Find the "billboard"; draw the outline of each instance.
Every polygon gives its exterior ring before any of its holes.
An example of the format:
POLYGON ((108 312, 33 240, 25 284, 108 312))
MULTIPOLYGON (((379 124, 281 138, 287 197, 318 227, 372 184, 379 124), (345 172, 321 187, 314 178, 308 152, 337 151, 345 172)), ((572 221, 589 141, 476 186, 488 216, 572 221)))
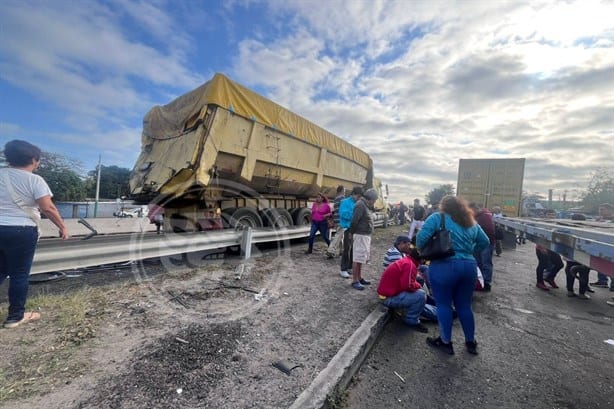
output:
POLYGON ((510 217, 519 217, 521 208, 521 199, 525 162, 525 158, 514 158, 512 159, 460 159, 457 186, 457 195, 462 197, 469 202, 474 202, 490 209, 496 206, 501 207, 503 214, 510 217))

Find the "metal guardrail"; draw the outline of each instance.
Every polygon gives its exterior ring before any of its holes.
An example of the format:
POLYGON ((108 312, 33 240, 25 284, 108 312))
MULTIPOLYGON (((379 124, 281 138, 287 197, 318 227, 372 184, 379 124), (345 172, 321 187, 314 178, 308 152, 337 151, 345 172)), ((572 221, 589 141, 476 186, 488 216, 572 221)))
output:
MULTIPOLYGON (((607 231, 594 224, 583 224, 579 227, 559 220, 540 220, 513 218, 496 218, 495 223, 505 226, 505 230, 523 234, 525 238, 553 251, 569 259, 574 260, 591 268, 608 275, 614 276, 614 232, 607 231)), ((613 227, 604 223, 604 227, 613 227)))
MULTIPOLYGON (((67 240, 51 239, 41 240, 38 245, 30 274, 38 274, 56 271, 76 269, 107 264, 133 261, 176 254, 219 249, 229 247, 240 247, 243 258, 249 258, 251 254, 251 248, 253 244, 283 241, 308 237, 310 230, 310 226, 292 226, 284 229, 262 229, 237 231, 228 229, 195 233, 167 234, 157 235, 153 233, 140 233, 105 235, 95 235, 87 240, 76 238, 67 240)), ((381 219, 374 222, 375 227, 382 227, 385 222, 381 219)))

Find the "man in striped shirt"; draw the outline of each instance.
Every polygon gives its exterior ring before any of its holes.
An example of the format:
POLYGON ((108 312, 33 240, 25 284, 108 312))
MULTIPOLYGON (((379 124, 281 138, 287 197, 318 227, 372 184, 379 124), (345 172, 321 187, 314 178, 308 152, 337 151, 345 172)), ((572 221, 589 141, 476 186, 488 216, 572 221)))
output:
POLYGON ((384 267, 388 267, 391 264, 403 258, 405 254, 409 254, 411 250, 411 245, 410 238, 407 236, 401 235, 403 236, 398 236, 394 243, 393 247, 389 248, 386 253, 384 258, 383 265, 384 267))

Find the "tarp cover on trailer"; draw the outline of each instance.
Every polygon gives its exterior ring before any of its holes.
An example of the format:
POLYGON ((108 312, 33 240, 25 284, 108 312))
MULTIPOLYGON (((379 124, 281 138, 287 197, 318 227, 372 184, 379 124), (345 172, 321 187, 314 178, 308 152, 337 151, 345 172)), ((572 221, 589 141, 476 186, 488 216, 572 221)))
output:
POLYGON ((167 139, 179 137, 185 130, 190 128, 199 119, 204 119, 207 104, 212 104, 222 107, 236 114, 255 121, 288 134, 312 144, 322 147, 331 152, 347 158, 368 169, 372 167, 371 159, 368 154, 313 123, 231 80, 222 74, 218 73, 209 81, 192 91, 181 96, 164 106, 157 106, 151 109, 146 115, 143 122, 143 139, 145 143, 147 138, 156 139, 167 139))

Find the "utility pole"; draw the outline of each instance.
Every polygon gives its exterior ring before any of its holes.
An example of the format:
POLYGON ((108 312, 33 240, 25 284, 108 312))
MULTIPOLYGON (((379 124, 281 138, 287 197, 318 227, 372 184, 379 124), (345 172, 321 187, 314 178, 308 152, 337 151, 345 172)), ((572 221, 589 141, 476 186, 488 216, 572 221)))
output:
POLYGON ((94 218, 98 217, 97 216, 97 214, 99 199, 100 181, 101 173, 101 155, 99 155, 99 160, 97 168, 97 177, 96 192, 94 210, 94 218))

